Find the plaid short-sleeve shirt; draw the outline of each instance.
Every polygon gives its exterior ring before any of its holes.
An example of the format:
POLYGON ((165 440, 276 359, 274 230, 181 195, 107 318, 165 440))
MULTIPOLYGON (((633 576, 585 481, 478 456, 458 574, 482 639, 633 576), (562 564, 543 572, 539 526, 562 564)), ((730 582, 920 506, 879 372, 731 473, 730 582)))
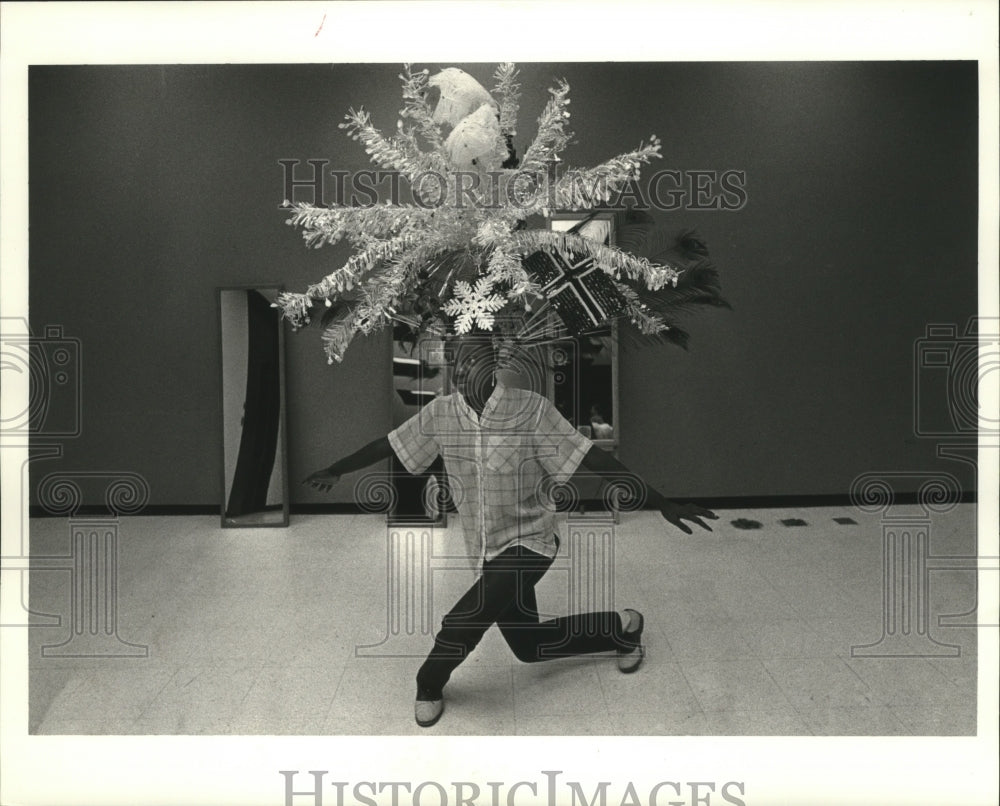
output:
POLYGON ((569 481, 593 443, 574 428, 547 399, 533 392, 497 385, 479 417, 459 393, 437 398, 387 436, 402 465, 411 473, 424 472, 439 454, 443 457, 454 502, 459 513, 469 556, 481 562, 492 559, 513 545, 521 545, 544 556, 555 557, 557 520, 548 485, 569 481))

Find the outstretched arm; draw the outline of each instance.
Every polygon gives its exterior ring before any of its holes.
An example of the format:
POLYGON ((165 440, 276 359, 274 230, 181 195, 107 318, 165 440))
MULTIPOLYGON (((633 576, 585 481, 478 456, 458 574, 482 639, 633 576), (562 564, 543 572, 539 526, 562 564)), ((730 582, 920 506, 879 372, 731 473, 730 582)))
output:
POLYGON ((393 455, 393 451, 386 435, 374 440, 355 452, 339 460, 331 465, 308 476, 302 483, 322 492, 328 492, 342 475, 359 470, 393 455))
MULTIPOLYGON (((709 510, 693 504, 680 504, 669 500, 656 490, 642 481, 647 501, 660 511, 665 519, 687 534, 692 534, 692 529, 682 521, 688 520, 709 531, 713 530, 700 519, 717 519, 717 515, 709 510)), ((629 476, 633 478, 638 478, 624 465, 610 453, 595 445, 590 448, 582 461, 582 467, 589 471, 609 478, 629 476)))

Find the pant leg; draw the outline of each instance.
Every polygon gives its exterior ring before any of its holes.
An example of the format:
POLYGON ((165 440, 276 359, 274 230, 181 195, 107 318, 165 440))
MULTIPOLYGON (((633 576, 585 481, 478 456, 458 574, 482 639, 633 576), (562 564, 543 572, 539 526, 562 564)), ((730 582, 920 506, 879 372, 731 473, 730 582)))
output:
POLYGON ((439 699, 451 674, 476 647, 489 627, 496 623, 518 659, 524 662, 535 662, 590 653, 607 652, 630 647, 624 637, 620 616, 614 611, 583 613, 540 622, 534 587, 552 564, 552 559, 516 546, 484 565, 482 574, 444 618, 431 651, 417 674, 418 698, 439 699))
POLYGON ((607 652, 631 647, 623 638, 623 627, 620 616, 614 611, 604 611, 576 614, 541 622, 537 608, 535 586, 552 564, 552 559, 542 557, 529 551, 530 558, 524 563, 515 599, 497 618, 498 627, 517 658, 523 662, 530 663, 591 653, 607 652))
MULTIPOLYGON (((423 699, 438 699, 451 674, 477 645, 491 625, 496 622, 499 615, 507 610, 518 600, 518 588, 530 580, 530 569, 524 568, 523 551, 516 547, 483 565, 482 574, 458 601, 443 619, 441 630, 437 633, 432 649, 417 674, 418 696, 423 699)), ((529 552, 543 560, 547 559, 529 552)))

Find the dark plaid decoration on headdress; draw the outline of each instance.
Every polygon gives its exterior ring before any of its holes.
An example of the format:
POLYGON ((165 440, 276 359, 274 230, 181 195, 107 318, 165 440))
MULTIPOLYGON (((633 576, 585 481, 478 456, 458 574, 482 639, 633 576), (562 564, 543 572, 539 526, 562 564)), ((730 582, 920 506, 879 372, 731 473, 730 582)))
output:
POLYGON ((589 331, 604 325, 610 319, 620 315, 625 309, 626 301, 616 287, 611 277, 598 267, 590 257, 555 249, 538 251, 524 258, 524 265, 533 278, 541 287, 541 292, 551 303, 553 308, 570 332, 575 335, 589 331))

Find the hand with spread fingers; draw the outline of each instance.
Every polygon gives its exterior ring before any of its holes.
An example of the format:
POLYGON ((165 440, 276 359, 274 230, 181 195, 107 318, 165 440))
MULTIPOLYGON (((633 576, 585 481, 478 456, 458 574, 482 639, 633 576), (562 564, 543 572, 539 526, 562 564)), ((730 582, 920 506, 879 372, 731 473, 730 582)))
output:
POLYGON ((375 463, 389 458, 394 454, 387 436, 381 436, 350 455, 335 462, 331 465, 321 470, 314 472, 301 483, 323 493, 329 492, 342 476, 365 468, 375 463))
POLYGON ((687 534, 692 534, 692 529, 682 521, 687 520, 697 524, 707 531, 712 531, 711 527, 704 523, 702 518, 711 519, 719 519, 715 513, 692 503, 681 504, 671 501, 664 501, 660 508, 661 513, 666 520, 687 534))
POLYGON ((329 492, 332 488, 340 479, 340 475, 331 471, 328 467, 315 472, 303 480, 302 484, 307 485, 321 492, 329 492))
POLYGON ((584 457, 581 466, 587 471, 611 478, 629 479, 628 485, 640 484, 644 491, 645 503, 651 507, 659 510, 665 519, 685 533, 692 534, 692 530, 684 521, 690 521, 709 531, 713 531, 702 519, 718 519, 717 515, 709 510, 692 503, 681 504, 670 500, 637 477, 623 464, 609 452, 604 450, 593 444, 584 457))

